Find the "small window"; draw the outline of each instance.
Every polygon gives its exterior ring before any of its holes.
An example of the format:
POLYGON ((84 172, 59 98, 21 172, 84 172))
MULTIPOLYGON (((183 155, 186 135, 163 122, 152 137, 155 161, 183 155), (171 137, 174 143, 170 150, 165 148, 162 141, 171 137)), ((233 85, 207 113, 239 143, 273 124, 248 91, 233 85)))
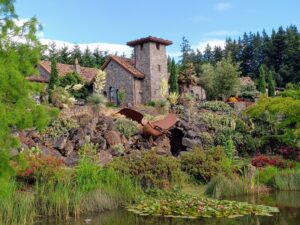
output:
POLYGON ((158 43, 156 43, 156 47, 158 51, 160 48, 160 44, 158 43))
POLYGON ((144 43, 140 44, 140 50, 143 50, 143 44, 144 43))
POLYGON ((161 72, 161 65, 158 65, 158 71, 161 72))

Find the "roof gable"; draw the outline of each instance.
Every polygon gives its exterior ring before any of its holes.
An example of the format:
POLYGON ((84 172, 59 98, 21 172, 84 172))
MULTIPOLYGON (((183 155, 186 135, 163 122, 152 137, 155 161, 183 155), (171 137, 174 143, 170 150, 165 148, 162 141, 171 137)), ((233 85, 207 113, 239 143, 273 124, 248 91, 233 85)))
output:
MULTIPOLYGON (((94 68, 82 67, 80 65, 80 73, 79 73, 82 79, 88 83, 91 83, 96 75, 97 75, 98 68, 94 68)), ((76 72, 75 67, 74 65, 63 64, 61 63, 57 63, 57 65, 58 75, 61 77, 67 75, 65 74, 76 72)), ((41 60, 40 65, 47 73, 51 74, 51 62, 49 61, 42 61, 41 60)))
POLYGON ((138 78, 144 78, 144 74, 136 68, 135 68, 133 60, 126 58, 115 56, 110 56, 107 60, 103 65, 101 68, 103 70, 106 68, 111 61, 112 60, 122 67, 124 69, 131 74, 132 74, 133 77, 138 78))

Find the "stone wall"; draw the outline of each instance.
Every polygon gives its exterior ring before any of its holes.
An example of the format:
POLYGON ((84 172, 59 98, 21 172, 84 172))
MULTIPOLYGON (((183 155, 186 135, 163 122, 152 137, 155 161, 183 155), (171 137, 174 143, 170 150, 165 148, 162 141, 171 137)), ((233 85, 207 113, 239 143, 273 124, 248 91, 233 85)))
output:
POLYGON ((125 92, 125 104, 130 103, 134 103, 135 98, 134 93, 134 79, 132 75, 121 67, 121 66, 114 61, 112 60, 109 64, 105 69, 104 71, 108 74, 109 74, 106 79, 106 85, 104 91, 105 91, 108 98, 109 98, 110 87, 113 87, 115 91, 116 90, 124 90, 125 92))
POLYGON ((167 63, 166 46, 159 44, 157 50, 157 44, 153 42, 149 42, 141 45, 135 46, 135 56, 136 68, 145 74, 145 77, 142 82, 142 103, 146 103, 150 101, 154 101, 160 99, 161 99, 160 89, 163 78, 164 79, 168 80, 167 63))
POLYGON ((206 100, 206 93, 205 91, 201 86, 197 85, 192 85, 188 86, 184 85, 181 85, 180 88, 180 92, 183 93, 188 93, 193 94, 196 98, 196 99, 201 101, 206 100))

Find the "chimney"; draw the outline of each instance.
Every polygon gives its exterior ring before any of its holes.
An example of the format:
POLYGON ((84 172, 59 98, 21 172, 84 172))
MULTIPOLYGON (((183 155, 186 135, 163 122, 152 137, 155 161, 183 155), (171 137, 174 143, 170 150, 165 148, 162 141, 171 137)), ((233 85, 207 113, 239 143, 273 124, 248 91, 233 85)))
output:
POLYGON ((75 58, 75 65, 74 63, 75 71, 76 73, 80 74, 80 66, 78 62, 78 60, 79 59, 75 58))

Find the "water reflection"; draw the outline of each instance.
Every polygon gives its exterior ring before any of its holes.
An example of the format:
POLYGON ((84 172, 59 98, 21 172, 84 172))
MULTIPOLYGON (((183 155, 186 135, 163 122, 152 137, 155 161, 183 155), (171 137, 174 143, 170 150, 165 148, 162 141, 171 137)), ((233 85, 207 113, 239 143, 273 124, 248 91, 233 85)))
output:
POLYGON ((47 221, 41 221, 37 224, 50 225, 82 225, 87 224, 84 219, 91 219, 90 225, 241 225, 239 224, 248 225, 296 225, 300 224, 300 192, 277 192, 266 196, 262 196, 259 198, 239 197, 234 200, 245 201, 258 204, 264 204, 279 207, 280 213, 275 214, 273 217, 251 216, 240 217, 235 219, 221 218, 208 218, 194 219, 194 220, 166 218, 149 216, 144 217, 135 215, 131 213, 121 210, 106 212, 99 215, 84 217, 79 221, 71 220, 67 222, 59 222, 51 220, 47 221))

